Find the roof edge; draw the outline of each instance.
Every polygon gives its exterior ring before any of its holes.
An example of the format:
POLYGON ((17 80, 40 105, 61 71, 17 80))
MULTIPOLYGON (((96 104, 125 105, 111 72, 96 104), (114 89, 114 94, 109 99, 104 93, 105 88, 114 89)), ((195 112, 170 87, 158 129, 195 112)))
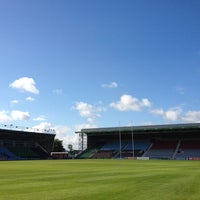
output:
POLYGON ((160 130, 175 129, 184 129, 199 128, 200 130, 200 123, 181 123, 179 124, 171 124, 153 125, 136 126, 132 126, 112 127, 92 128, 82 129, 79 131, 74 132, 77 133, 92 133, 97 132, 95 133, 102 132, 127 131, 136 131, 153 130, 157 130, 162 129, 160 130))

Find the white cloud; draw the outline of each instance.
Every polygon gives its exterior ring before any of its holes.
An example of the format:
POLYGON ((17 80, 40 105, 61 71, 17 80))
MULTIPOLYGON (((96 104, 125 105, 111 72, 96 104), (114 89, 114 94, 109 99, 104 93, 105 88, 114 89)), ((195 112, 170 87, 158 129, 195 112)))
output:
POLYGON ((165 113, 163 109, 161 108, 157 109, 155 109, 150 111, 151 113, 155 115, 159 115, 164 116, 165 113))
POLYGON ((184 122, 193 123, 200 123, 200 111, 189 111, 187 112, 186 112, 184 116, 183 115, 182 119, 184 122))
POLYGON ((0 111, 0 122, 6 123, 12 120, 10 116, 8 115, 7 111, 0 111))
POLYGON ((155 115, 159 115, 163 117, 165 119, 171 121, 176 121, 181 119, 181 114, 182 110, 179 108, 172 108, 166 111, 165 111, 161 108, 157 109, 155 109, 150 111, 151 113, 155 115))
POLYGON ((28 112, 25 112, 17 110, 13 110, 11 113, 11 118, 14 120, 27 120, 31 117, 30 116, 28 112))
POLYGON ((34 101, 35 99, 31 97, 27 97, 26 100, 29 101, 34 101))
POLYGON ((44 130, 53 129, 51 123, 45 122, 41 122, 41 123, 31 128, 35 129, 44 130))
POLYGON ((67 137, 66 136, 67 134, 71 133, 71 128, 67 127, 69 126, 58 125, 60 126, 56 126, 54 127, 56 131, 56 137, 61 138, 67 137))
POLYGON ((46 117, 42 115, 38 116, 40 117, 34 118, 34 121, 45 121, 46 119, 46 117))
POLYGON ((151 107, 151 103, 152 104, 147 98, 142 99, 141 101, 135 97, 133 97, 130 95, 125 94, 121 96, 119 101, 118 102, 114 102, 110 104, 110 106, 120 111, 140 111, 142 107, 151 107))
POLYGON ((18 104, 20 102, 17 100, 13 100, 9 102, 12 104, 18 104))
POLYGON ((100 85, 104 88, 117 88, 118 86, 119 85, 115 82, 110 82, 112 83, 104 84, 100 85))
POLYGON ((155 115, 159 115, 163 117, 165 119, 171 121, 180 121, 188 123, 200 123, 200 111, 191 111, 183 112, 181 108, 179 107, 175 107, 177 108, 172 108, 168 110, 164 111, 162 108, 158 109, 152 110, 150 112, 155 115))
POLYGON ((143 100, 142 98, 141 106, 150 107, 151 107, 152 103, 146 98, 144 98, 143 100))
POLYGON ((11 83, 10 86, 12 88, 20 90, 20 91, 24 91, 29 92, 35 94, 39 94, 39 90, 36 88, 34 79, 27 77, 23 77, 21 78, 20 78, 11 83))
POLYGON ((78 149, 78 134, 72 133, 72 131, 70 127, 61 125, 56 126, 52 126, 52 124, 47 122, 41 122, 41 123, 33 127, 32 129, 45 130, 47 130, 51 129, 55 130, 56 136, 58 139, 63 141, 63 145, 66 150, 68 146, 68 144, 72 144, 74 149, 78 149))
POLYGON ((80 115, 84 117, 90 117, 94 115, 94 109, 92 105, 84 102, 77 102, 76 105, 76 110, 78 110, 80 115))
POLYGON ((105 111, 105 108, 101 107, 97 107, 87 103, 83 102, 77 102, 74 108, 79 111, 80 116, 85 117, 86 117, 88 122, 91 123, 93 123, 94 122, 96 118, 101 116, 100 113, 105 111))
POLYGON ((76 130, 79 131, 82 129, 93 128, 97 128, 97 126, 93 124, 78 124, 80 125, 76 125, 76 130))
POLYGON ((64 145, 65 149, 68 149, 68 145, 71 144, 73 145, 73 149, 78 149, 78 134, 72 133, 72 132, 71 128, 67 127, 68 126, 64 126, 58 125, 60 126, 55 126, 54 128, 56 132, 56 138, 57 138, 63 141, 63 147, 64 145))
POLYGON ((32 132, 32 131, 35 132, 44 132, 48 133, 52 132, 50 133, 55 133, 55 131, 52 126, 51 123, 45 122, 41 122, 41 123, 35 126, 28 128, 27 131, 32 132))
POLYGON ((167 120, 174 121, 178 121, 176 120, 180 119, 180 110, 169 110, 165 112, 165 116, 164 116, 167 120))
POLYGON ((0 122, 2 122, 6 123, 11 121, 20 120, 27 120, 31 117, 30 116, 28 112, 25 112, 17 110, 14 110, 10 112, 6 111, 0 111, 0 122))

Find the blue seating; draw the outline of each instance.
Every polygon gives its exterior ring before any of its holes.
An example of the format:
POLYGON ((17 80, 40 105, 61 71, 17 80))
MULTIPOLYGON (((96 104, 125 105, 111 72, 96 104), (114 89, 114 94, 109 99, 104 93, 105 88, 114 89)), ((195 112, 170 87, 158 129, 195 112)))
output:
POLYGON ((172 159, 173 155, 175 152, 178 142, 178 141, 175 140, 173 141, 168 140, 164 141, 158 141, 160 140, 156 141, 155 142, 151 148, 146 154, 145 156, 152 158, 159 158, 168 159, 172 159))
POLYGON ((120 149, 119 142, 114 141, 112 142, 111 142, 104 144, 102 148, 100 149, 104 151, 118 150, 120 149))
POLYGON ((14 154, 6 148, 4 147, 0 147, 0 153, 5 156, 3 157, 8 160, 18 160, 19 158, 14 154))
POLYGON ((147 149, 150 145, 151 144, 149 140, 134 140, 134 144, 131 143, 133 142, 128 142, 128 143, 123 150, 132 150, 134 147, 134 150, 143 150, 143 151, 147 149))
POLYGON ((193 158, 197 157, 200 158, 200 141, 198 140, 184 140, 182 141, 181 141, 179 149, 175 157, 177 159, 184 159, 193 158))
MULTIPOLYGON (((128 141, 122 141, 121 145, 121 149, 125 151, 132 151, 134 147, 134 150, 140 150, 145 151, 149 146, 151 144, 149 140, 134 140, 134 144, 131 143, 133 142, 131 142, 127 140, 128 141)), ((113 141, 109 142, 103 145, 103 148, 102 146, 101 150, 106 151, 118 150, 118 151, 120 150, 120 146, 119 141, 113 141)))
POLYGON ((200 159, 200 149, 186 149, 179 151, 176 155, 176 159, 186 159, 192 157, 199 157, 200 159))
POLYGON ((151 149, 146 155, 147 157, 156 158, 163 158, 168 159, 172 158, 173 154, 175 150, 173 149, 164 149, 156 150, 158 149, 154 150, 156 149, 151 149))

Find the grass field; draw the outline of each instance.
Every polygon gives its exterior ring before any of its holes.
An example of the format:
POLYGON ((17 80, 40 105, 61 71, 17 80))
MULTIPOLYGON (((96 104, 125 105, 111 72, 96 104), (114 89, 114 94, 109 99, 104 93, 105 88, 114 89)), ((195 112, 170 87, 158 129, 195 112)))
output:
POLYGON ((47 160, 45 161, 4 161, 0 162, 0 199, 25 200, 23 199, 38 200, 122 200, 194 200, 200 200, 200 161, 151 161, 119 160, 47 160))

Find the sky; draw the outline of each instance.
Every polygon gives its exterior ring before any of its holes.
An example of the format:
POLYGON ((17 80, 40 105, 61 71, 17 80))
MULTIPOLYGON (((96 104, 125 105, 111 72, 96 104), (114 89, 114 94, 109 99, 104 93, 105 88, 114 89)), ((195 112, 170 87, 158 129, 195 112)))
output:
POLYGON ((55 129, 56 137, 62 140, 65 147, 69 144, 73 144, 77 149, 78 137, 74 132, 84 128, 166 124, 189 123, 200 122, 200 94, 199 90, 200 76, 200 0, 194 0, 75 0, 0 0, 0 119, 0 124, 43 129, 55 129))

